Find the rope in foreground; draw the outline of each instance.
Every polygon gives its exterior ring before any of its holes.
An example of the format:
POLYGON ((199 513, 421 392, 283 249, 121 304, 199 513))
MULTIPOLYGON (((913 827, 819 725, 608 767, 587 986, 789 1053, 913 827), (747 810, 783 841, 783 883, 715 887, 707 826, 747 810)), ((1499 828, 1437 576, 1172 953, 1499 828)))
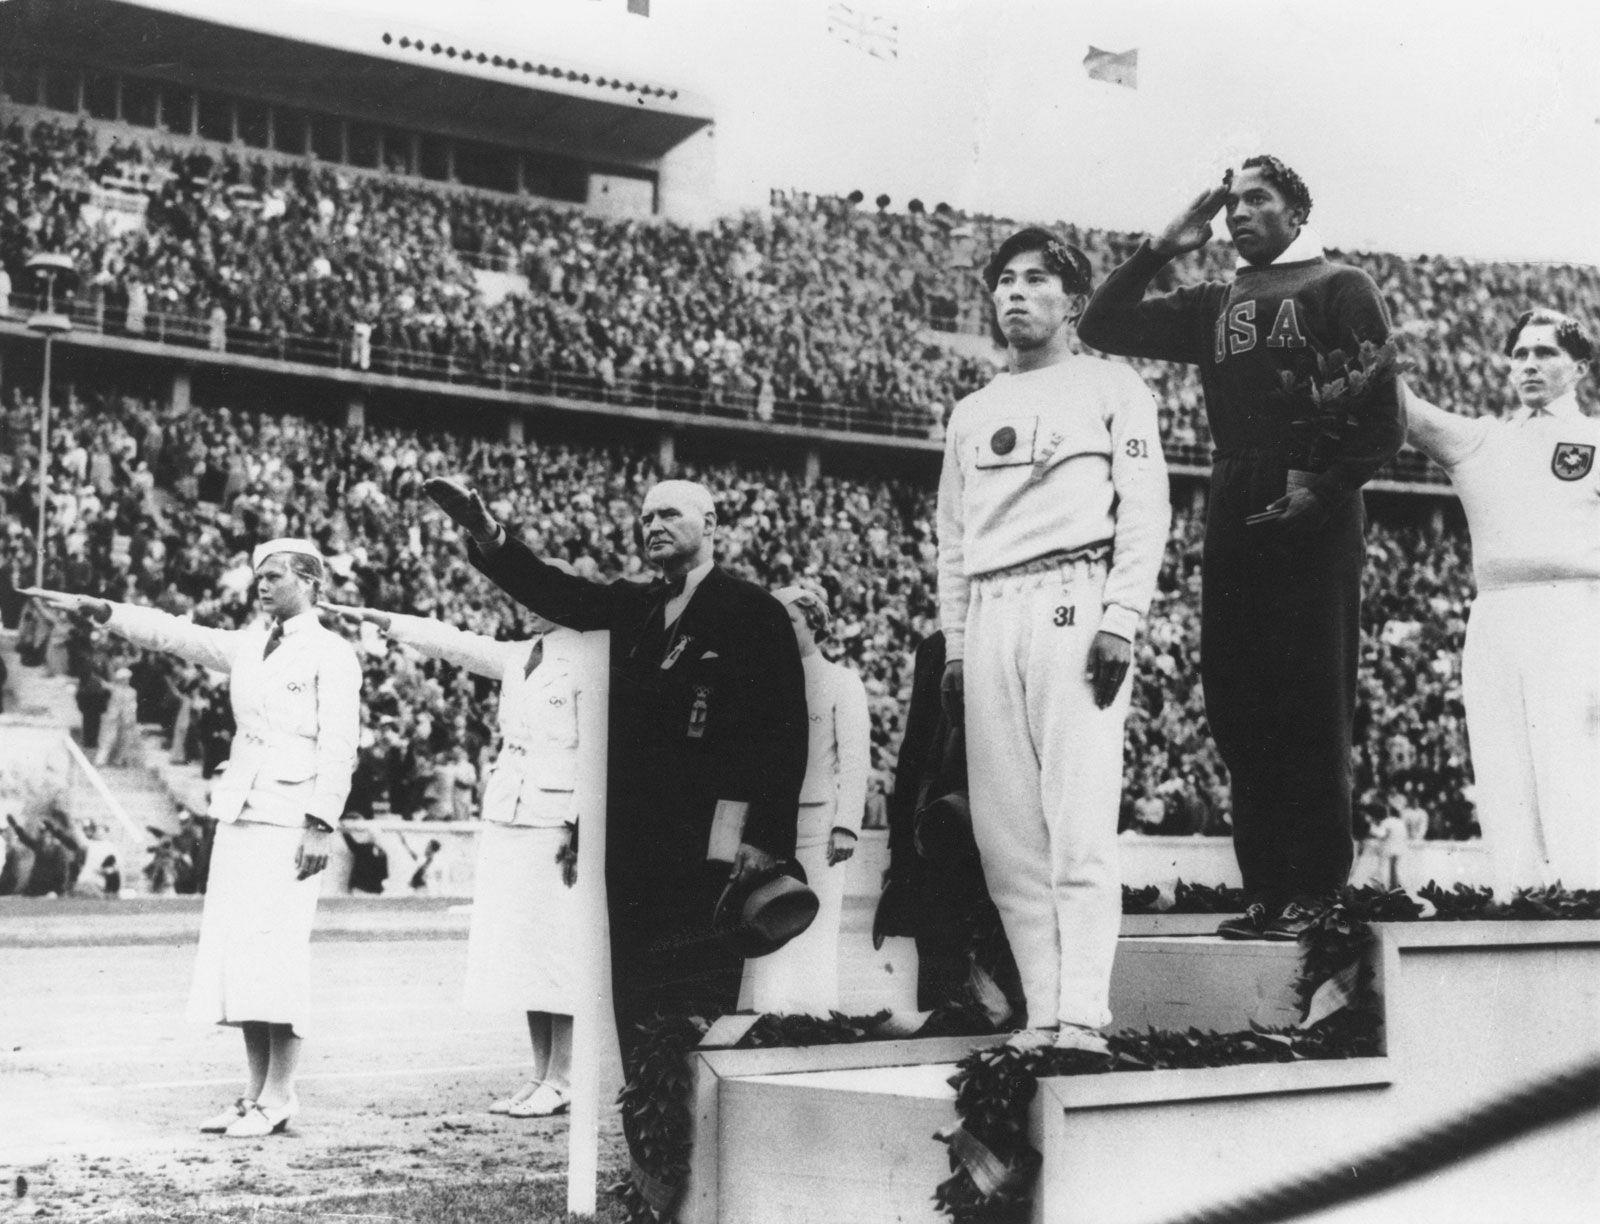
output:
POLYGON ((1373 1195, 1457 1163, 1533 1131, 1600 1108, 1600 1054, 1378 1150, 1203 1209, 1163 1220, 1161 1224, 1271 1224, 1373 1195))

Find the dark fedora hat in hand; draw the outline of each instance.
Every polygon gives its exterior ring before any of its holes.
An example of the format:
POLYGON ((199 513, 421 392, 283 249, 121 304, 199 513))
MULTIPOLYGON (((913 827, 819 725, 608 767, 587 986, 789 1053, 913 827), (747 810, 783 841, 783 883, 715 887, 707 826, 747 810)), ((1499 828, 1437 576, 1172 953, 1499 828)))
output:
POLYGON ((953 870, 977 857, 978 852, 973 832, 970 805, 965 790, 950 792, 932 800, 916 812, 914 819, 914 844, 919 856, 940 870, 953 870))
POLYGON ((807 929, 819 910, 819 899, 805 882, 803 869, 791 860, 772 873, 750 876, 738 881, 730 881, 718 900, 712 919, 713 929, 728 947, 747 959, 769 955, 807 929))

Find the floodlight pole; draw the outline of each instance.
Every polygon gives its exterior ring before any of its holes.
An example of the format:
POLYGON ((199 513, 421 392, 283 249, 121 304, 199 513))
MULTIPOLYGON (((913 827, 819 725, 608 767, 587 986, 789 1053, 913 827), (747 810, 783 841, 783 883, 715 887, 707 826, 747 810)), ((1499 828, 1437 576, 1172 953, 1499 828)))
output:
POLYGON ((43 369, 40 405, 40 430, 38 488, 38 522, 36 546, 35 586, 44 587, 48 521, 48 475, 50 459, 50 398, 52 375, 53 341, 56 335, 71 331, 71 318, 55 310, 53 296, 57 276, 76 274, 74 266, 68 256, 52 253, 39 253, 27 260, 27 268, 42 279, 44 287, 44 308, 28 318, 26 326, 43 337, 43 369))

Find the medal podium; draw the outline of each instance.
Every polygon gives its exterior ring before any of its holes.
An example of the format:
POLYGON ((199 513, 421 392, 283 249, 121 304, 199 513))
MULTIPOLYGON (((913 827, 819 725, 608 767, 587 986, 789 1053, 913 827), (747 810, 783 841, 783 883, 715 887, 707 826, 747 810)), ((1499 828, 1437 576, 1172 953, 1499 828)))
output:
MULTIPOLYGON (((1033 1192, 1032 1218, 1036 1223, 1154 1224, 1392 1148, 1402 1140, 1600 1051, 1600 921, 1434 922, 1376 924, 1372 967, 1383 1013, 1382 1053, 1375 1057, 1041 1079, 1031 1110, 1031 1141, 1044 1158, 1033 1192)), ((691 1179, 677 1213, 683 1224, 939 1223, 932 1192, 950 1173, 948 1150, 933 1134, 957 1121, 949 1079, 959 1058, 1002 1037, 888 1041, 802 1048, 698 1049, 692 1054, 695 1139, 691 1179)), ((1223 941, 1211 934, 1216 918, 1127 918, 1112 983, 1113 1030, 1237 1030, 1297 1022, 1298 944, 1223 941)), ((1600 1144, 1600 1114, 1588 1111, 1386 1192, 1315 1215, 1317 1221, 1588 1219, 1600 1194, 1593 1153, 1600 1144)))

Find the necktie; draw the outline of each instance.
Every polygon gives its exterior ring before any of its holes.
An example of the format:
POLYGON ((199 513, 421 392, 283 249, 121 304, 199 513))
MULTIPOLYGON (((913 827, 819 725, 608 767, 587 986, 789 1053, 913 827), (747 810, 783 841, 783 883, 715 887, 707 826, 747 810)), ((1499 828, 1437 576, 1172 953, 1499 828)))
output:
POLYGON ((544 640, 542 635, 534 641, 525 665, 525 678, 531 674, 533 670, 537 668, 542 660, 544 653, 544 640))
POLYGON ((282 622, 274 621, 267 639, 262 659, 268 658, 281 643, 283 639, 283 631, 282 622))

